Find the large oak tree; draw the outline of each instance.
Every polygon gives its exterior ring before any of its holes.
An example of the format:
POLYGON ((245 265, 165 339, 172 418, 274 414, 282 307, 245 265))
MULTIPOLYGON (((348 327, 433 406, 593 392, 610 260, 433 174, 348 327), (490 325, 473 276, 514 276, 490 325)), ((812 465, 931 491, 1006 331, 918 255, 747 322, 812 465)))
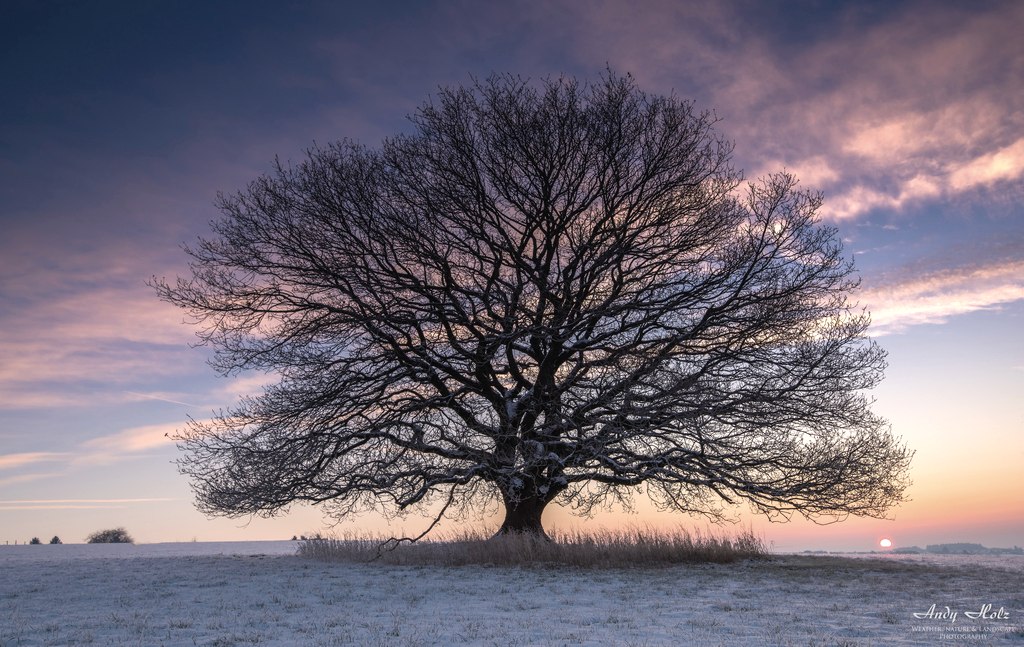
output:
POLYGON ((610 73, 592 85, 565 78, 536 83, 502 75, 468 87, 444 89, 410 118, 414 129, 370 149, 347 141, 313 149, 300 165, 282 165, 221 202, 213 235, 190 247, 191 277, 154 282, 160 297, 190 312, 220 372, 267 371, 280 380, 208 422, 195 422, 181 436, 181 470, 192 478, 201 510, 222 515, 272 514, 296 502, 330 503, 338 516, 373 508, 394 511, 441 500, 447 512, 499 499, 506 511, 502 531, 542 532, 541 514, 555 500, 584 512, 639 489, 670 510, 718 515, 724 503, 744 501, 769 516, 880 516, 904 497, 910 453, 871 410, 866 392, 881 380, 886 355, 866 334, 870 319, 850 297, 859 281, 833 230, 817 222, 820 195, 802 191, 785 172, 745 185, 730 163, 732 147, 715 132, 715 117, 676 97, 645 94, 628 78, 610 73))

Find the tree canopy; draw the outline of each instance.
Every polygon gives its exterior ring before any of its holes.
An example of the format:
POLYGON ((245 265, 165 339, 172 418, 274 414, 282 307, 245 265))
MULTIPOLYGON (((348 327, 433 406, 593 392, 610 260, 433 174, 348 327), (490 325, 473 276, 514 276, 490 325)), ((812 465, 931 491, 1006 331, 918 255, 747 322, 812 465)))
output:
POLYGON ((411 117, 413 130, 370 148, 347 140, 314 149, 297 165, 280 164, 236 194, 221 197, 212 235, 189 248, 191 276, 154 283, 160 297, 188 311, 219 372, 264 371, 280 378, 264 392, 180 433, 181 471, 191 477, 200 509, 214 514, 269 516, 299 501, 327 504, 336 516, 374 509, 392 513, 439 501, 443 515, 497 501, 506 509, 502 531, 542 532, 541 513, 554 500, 583 513, 641 491, 667 509, 719 516, 723 505, 743 501, 771 517, 880 516, 903 499, 911 453, 871 409, 867 392, 882 379, 886 353, 866 334, 870 317, 852 299, 859 280, 833 229, 817 221, 821 195, 800 189, 795 178, 783 172, 747 184, 731 164, 732 146, 716 132, 716 117, 677 97, 646 94, 630 79, 610 72, 593 84, 562 77, 534 83, 506 75, 440 91, 411 117))

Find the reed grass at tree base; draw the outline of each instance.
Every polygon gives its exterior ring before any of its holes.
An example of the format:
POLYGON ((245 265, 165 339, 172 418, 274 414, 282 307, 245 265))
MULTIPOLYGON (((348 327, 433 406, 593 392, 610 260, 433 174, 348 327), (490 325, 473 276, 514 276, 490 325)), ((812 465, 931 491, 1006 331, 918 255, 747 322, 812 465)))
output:
POLYGON ((475 565, 518 566, 545 564, 593 568, 609 568, 687 563, 728 563, 742 560, 767 558, 769 553, 763 540, 750 530, 729 534, 693 532, 685 529, 664 530, 637 527, 615 530, 584 531, 580 530, 552 532, 549 538, 526 533, 514 533, 491 536, 479 531, 471 531, 415 542, 397 542, 393 539, 350 534, 341 537, 309 539, 299 544, 298 555, 324 561, 375 562, 398 565, 426 565, 449 566, 475 565))

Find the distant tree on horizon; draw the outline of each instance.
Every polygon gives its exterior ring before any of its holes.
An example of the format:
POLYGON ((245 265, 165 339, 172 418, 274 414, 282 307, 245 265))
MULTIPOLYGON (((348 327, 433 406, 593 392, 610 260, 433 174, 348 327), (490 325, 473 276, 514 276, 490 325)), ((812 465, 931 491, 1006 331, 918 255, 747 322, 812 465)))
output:
POLYGON ((33 545, 37 545, 41 544, 41 540, 37 537, 33 537, 28 544, 33 545))
POLYGON ((114 529, 100 530, 89 535, 86 539, 86 543, 90 544, 107 543, 134 543, 134 539, 130 536, 124 528, 119 527, 114 529))
POLYGON ((57 545, 62 544, 62 542, 59 537, 55 535, 49 542, 49 544, 53 545, 57 545))
POLYGON ((272 515, 299 501, 325 504, 338 517, 373 509, 396 513, 436 503, 436 519, 497 502, 506 512, 500 532, 544 533, 540 516, 555 501, 583 514, 641 493, 665 509, 722 518, 724 506, 741 501, 771 518, 881 516, 904 499, 911 453, 871 408, 866 392, 882 380, 886 353, 866 335, 870 318, 852 299, 859 281, 834 229, 819 224, 820 195, 799 189, 795 177, 781 172, 746 185, 731 164, 732 145, 713 130, 718 118, 676 97, 644 94, 631 79, 610 72, 593 85, 562 77, 534 83, 507 75, 441 91, 411 117, 413 133, 388 138, 377 150, 346 141, 313 149, 300 165, 281 165, 235 195, 221 196, 213 236, 189 248, 191 277, 152 282, 160 298, 184 309, 199 327, 199 339, 216 351, 211 364, 224 375, 263 370, 280 381, 208 422, 193 421, 179 436, 180 470, 191 478, 200 510, 219 515, 272 515))

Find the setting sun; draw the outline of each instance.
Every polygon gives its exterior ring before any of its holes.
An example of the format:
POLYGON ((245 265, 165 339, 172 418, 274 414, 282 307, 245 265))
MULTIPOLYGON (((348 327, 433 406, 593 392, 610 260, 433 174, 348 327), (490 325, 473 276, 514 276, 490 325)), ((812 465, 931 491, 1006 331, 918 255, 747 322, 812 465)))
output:
POLYGON ((880 547, 885 548, 890 548, 892 545, 892 541, 888 538, 882 538, 879 543, 880 547))

